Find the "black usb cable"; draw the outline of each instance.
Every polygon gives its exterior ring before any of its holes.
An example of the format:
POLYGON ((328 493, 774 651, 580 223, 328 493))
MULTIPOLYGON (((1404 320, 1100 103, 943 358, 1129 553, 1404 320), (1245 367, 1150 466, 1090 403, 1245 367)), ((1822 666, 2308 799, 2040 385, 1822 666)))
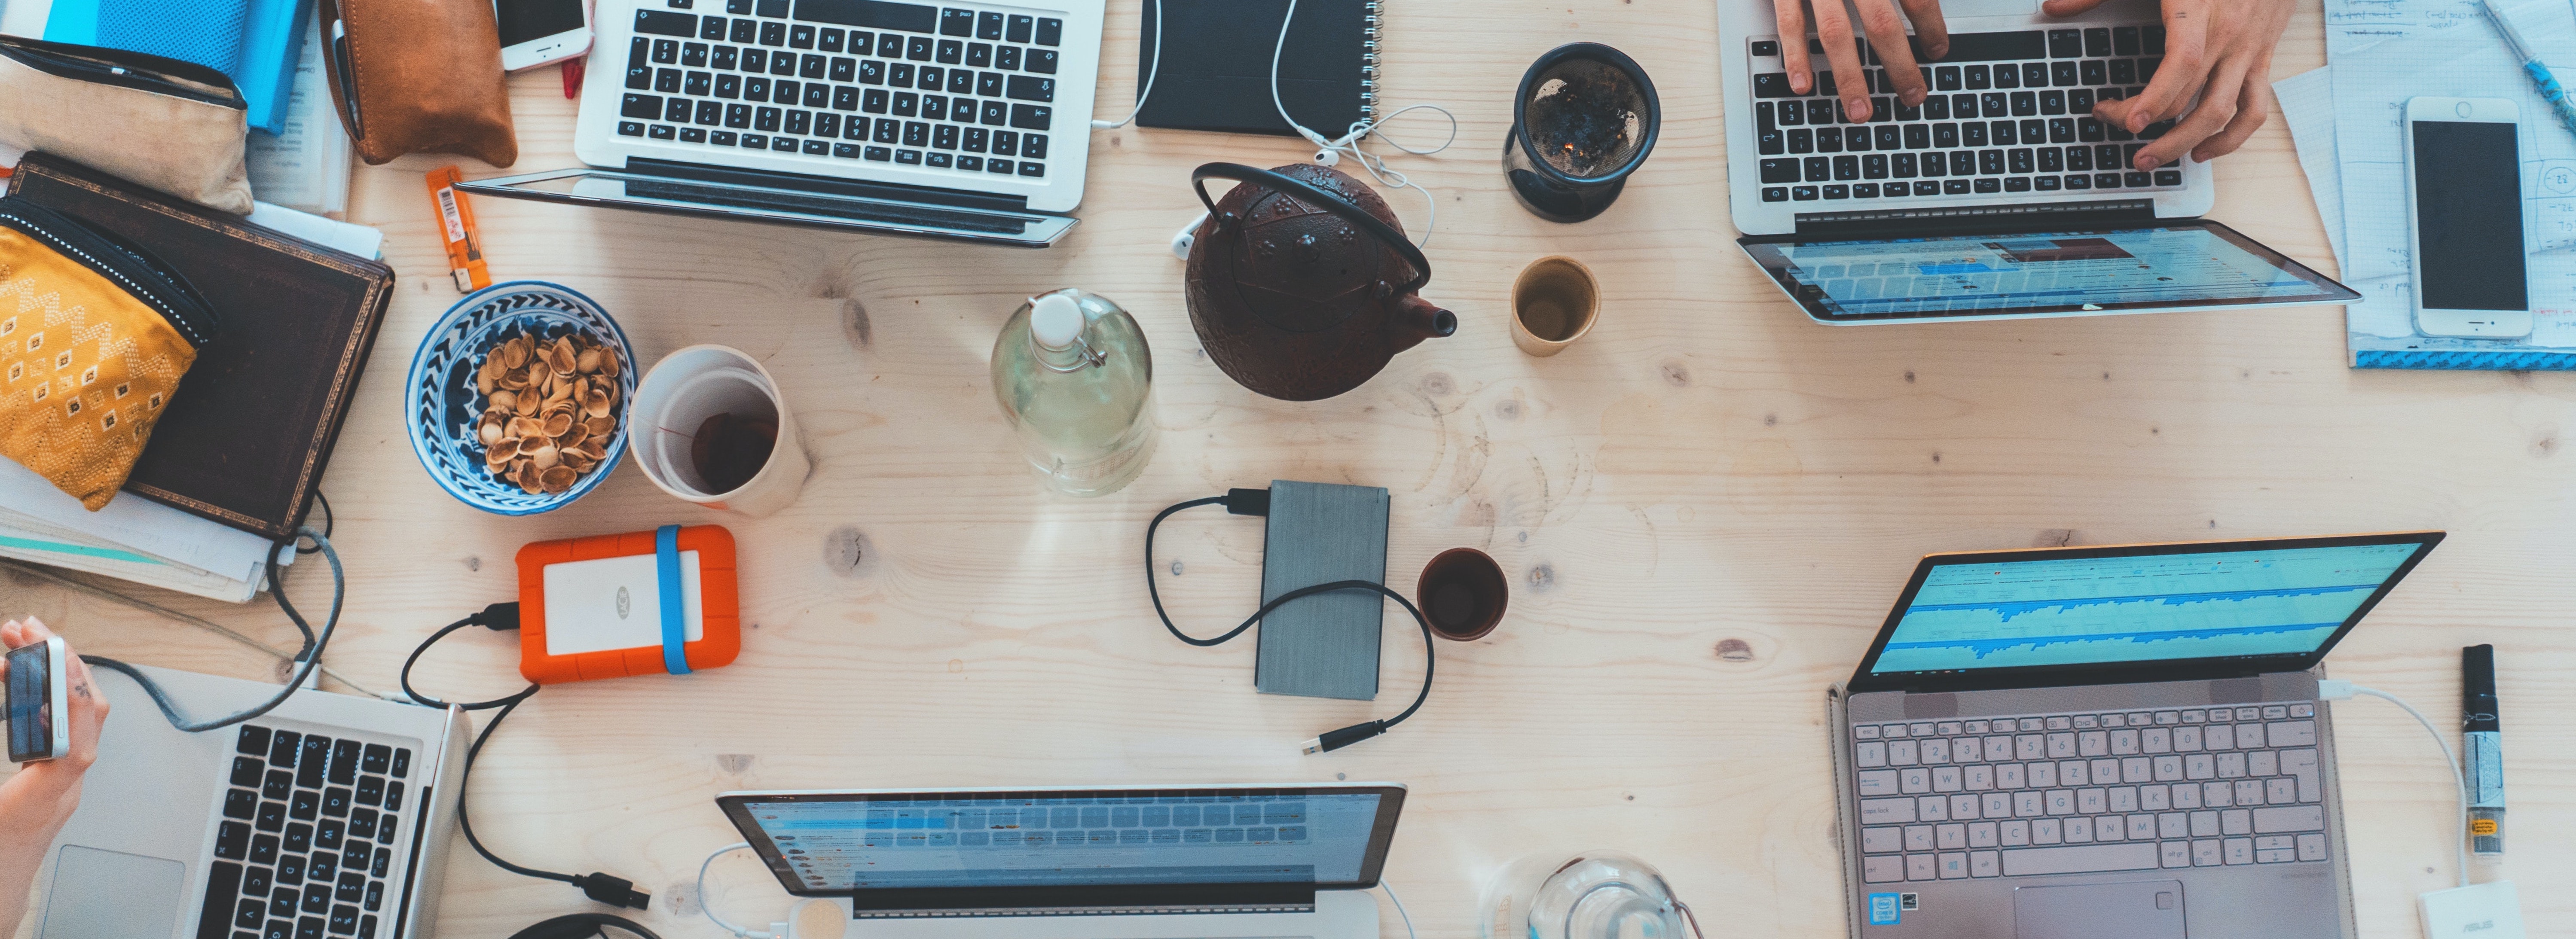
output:
POLYGON ((1425 703, 1432 681, 1435 661, 1433 637, 1426 617, 1403 595, 1377 582, 1362 580, 1346 580, 1313 585, 1286 592, 1263 605, 1238 626, 1220 636, 1202 639, 1181 633, 1161 604, 1154 568, 1153 541, 1160 524, 1171 515, 1192 508, 1222 503, 1231 515, 1267 517, 1270 500, 1269 490, 1234 488, 1228 494, 1183 502, 1161 510, 1149 523, 1145 539, 1145 562, 1149 594, 1158 617, 1175 638, 1194 646, 1214 647, 1240 636, 1284 604, 1306 596, 1346 590, 1372 591, 1396 601, 1415 619, 1422 632, 1426 658, 1422 687, 1411 704, 1392 718, 1364 722, 1323 733, 1302 745, 1302 753, 1309 755, 1331 751, 1383 734, 1416 713, 1425 703))
POLYGON ((467 784, 476 759, 487 740, 513 710, 543 688, 534 682, 519 692, 486 701, 449 703, 420 694, 410 685, 409 674, 421 655, 446 636, 466 627, 480 625, 497 632, 515 631, 520 625, 518 602, 491 604, 482 611, 441 628, 415 648, 400 671, 400 683, 405 694, 423 705, 444 709, 452 706, 467 711, 498 709, 470 744, 457 792, 459 825, 472 848, 493 865, 519 875, 568 883, 581 889, 592 900, 614 906, 648 910, 651 896, 633 889, 633 882, 600 872, 577 876, 519 865, 497 856, 476 837, 467 810, 467 784))

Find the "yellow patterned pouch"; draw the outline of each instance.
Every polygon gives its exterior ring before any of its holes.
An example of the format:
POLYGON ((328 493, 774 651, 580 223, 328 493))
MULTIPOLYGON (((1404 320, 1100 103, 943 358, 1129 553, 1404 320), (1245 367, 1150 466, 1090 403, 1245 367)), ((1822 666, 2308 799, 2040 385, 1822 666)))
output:
POLYGON ((0 455, 28 467, 95 511, 107 505, 130 474, 155 423, 217 325, 213 311, 183 278, 140 248, 55 211, 12 199, 0 201, 0 455))

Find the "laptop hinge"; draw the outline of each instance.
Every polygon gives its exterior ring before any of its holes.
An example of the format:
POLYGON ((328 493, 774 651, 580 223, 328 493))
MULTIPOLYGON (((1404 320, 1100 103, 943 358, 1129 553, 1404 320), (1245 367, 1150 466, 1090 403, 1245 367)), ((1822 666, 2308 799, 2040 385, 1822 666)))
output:
POLYGON ((1853 210, 1841 212, 1800 213, 1795 217, 1798 237, 1885 237, 1893 235, 1967 235, 2156 222, 2152 198, 2072 202, 1974 206, 1947 206, 1853 210))
POLYGON ((641 157, 630 157, 625 172, 701 182, 797 190, 812 193, 990 211, 1028 213, 1027 198, 961 190, 679 162, 641 157))
POLYGON ((968 909, 856 910, 853 917, 859 919, 1102 916, 1249 914, 1290 914, 1315 912, 1314 904, 1228 904, 1124 907, 1008 907, 968 909))

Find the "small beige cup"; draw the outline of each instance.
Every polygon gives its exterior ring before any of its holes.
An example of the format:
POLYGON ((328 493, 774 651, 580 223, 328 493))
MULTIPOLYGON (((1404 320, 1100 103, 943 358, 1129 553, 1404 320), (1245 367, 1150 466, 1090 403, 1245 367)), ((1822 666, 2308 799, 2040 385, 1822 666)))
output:
POLYGON ((1511 294, 1513 341, 1524 353, 1542 358, 1555 355, 1588 333, 1598 320, 1599 296, 1597 280, 1586 264, 1567 256, 1546 256, 1532 262, 1517 276, 1511 294))

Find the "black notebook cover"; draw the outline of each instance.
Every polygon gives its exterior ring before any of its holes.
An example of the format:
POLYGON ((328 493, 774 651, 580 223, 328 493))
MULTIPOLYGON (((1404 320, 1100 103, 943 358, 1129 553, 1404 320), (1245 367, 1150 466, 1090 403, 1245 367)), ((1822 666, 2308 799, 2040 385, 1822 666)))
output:
POLYGON ((222 319, 216 338, 204 346, 157 424, 120 498, 140 495, 276 541, 291 538, 310 505, 393 291, 394 272, 385 264, 326 248, 40 153, 26 156, 8 182, 7 196, 60 211, 140 245, 191 281, 222 319))
MULTIPOLYGON (((1135 123, 1148 127, 1296 136, 1274 106, 1269 81, 1274 49, 1279 50, 1279 101, 1302 125, 1328 138, 1338 138, 1373 113, 1375 78, 1375 38, 1379 0, 1297 0, 1296 19, 1281 47, 1279 35, 1288 0, 1162 0, 1161 7, 1171 20, 1164 28, 1159 70, 1135 123)), ((1144 3, 1137 82, 1141 91, 1156 65, 1156 3, 1144 3)))

